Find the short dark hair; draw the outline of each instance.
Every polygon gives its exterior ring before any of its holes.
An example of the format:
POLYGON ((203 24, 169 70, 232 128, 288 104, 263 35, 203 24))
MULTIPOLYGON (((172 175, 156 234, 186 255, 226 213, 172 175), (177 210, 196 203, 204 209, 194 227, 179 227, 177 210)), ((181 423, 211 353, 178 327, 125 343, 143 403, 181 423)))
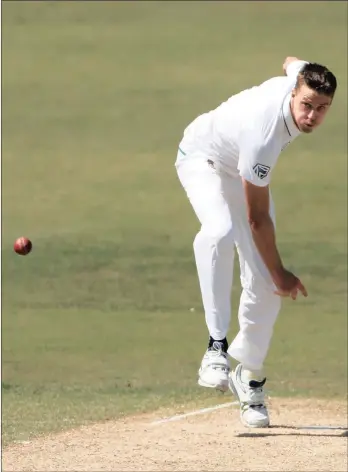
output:
POLYGON ((299 73, 297 79, 296 88, 298 88, 304 83, 311 89, 316 91, 317 93, 333 97, 335 93, 337 85, 337 81, 335 75, 326 67, 322 65, 315 63, 307 63, 302 69, 299 73))

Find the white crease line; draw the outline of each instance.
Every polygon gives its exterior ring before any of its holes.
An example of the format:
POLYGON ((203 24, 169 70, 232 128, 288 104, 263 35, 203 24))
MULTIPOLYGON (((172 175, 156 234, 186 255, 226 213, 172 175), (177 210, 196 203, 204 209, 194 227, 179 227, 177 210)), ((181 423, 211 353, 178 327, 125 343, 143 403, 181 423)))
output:
POLYGON ((177 415, 152 422, 151 421, 150 425, 156 425, 169 422, 176 421, 187 418, 188 417, 202 414, 214 411, 220 409, 230 407, 230 406, 239 404, 238 400, 233 402, 226 403, 218 405, 217 405, 213 407, 206 408, 199 410, 191 412, 185 414, 177 415))
POLYGON ((301 426, 303 427, 298 427, 295 429, 308 430, 306 429, 313 430, 347 430, 347 427, 339 426, 301 426))

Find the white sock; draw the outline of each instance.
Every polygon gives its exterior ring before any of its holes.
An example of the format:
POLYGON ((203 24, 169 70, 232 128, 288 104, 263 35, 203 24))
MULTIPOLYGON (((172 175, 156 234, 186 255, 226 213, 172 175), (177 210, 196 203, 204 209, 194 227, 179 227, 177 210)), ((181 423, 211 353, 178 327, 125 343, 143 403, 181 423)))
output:
POLYGON ((241 375, 241 379, 243 383, 250 384, 248 383, 252 380, 260 382, 264 380, 265 377, 262 370, 256 371, 252 371, 242 367, 241 375))

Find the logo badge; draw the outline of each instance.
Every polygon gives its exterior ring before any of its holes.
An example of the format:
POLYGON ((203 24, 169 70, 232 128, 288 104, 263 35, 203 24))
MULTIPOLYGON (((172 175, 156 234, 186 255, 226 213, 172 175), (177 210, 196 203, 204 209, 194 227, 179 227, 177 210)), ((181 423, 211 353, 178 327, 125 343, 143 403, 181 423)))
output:
POLYGON ((255 173, 260 179, 264 179, 268 174, 270 170, 270 167, 263 164, 258 163, 253 166, 253 169, 255 173))

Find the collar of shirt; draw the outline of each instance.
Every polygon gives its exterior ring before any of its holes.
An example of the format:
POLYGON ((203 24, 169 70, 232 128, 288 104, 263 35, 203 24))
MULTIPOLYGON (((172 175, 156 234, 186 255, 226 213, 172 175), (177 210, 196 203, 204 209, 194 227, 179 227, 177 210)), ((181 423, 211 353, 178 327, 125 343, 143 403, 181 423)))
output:
POLYGON ((300 131, 295 124, 291 113, 290 106, 291 97, 291 93, 289 93, 286 97, 283 103, 282 108, 282 115, 284 122, 284 124, 290 140, 292 140, 302 133, 300 131))

